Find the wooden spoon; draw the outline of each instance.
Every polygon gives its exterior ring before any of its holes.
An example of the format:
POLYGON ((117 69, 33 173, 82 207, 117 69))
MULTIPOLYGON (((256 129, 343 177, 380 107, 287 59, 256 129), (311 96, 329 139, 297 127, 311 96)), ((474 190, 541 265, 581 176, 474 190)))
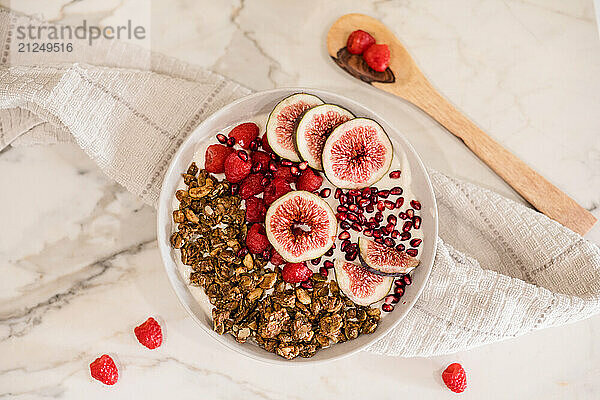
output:
POLYGON ((328 52, 337 64, 352 75, 378 88, 393 94, 413 104, 428 114, 453 134, 462 140, 473 152, 536 209, 574 231, 582 235, 588 232, 596 222, 596 218, 589 212, 489 136, 455 108, 432 86, 419 69, 406 49, 390 30, 378 20, 362 14, 347 14, 338 19, 329 30, 327 37, 328 52), (373 35, 378 43, 388 45, 391 53, 391 58, 388 70, 378 73, 368 68, 360 56, 350 54, 345 48, 348 36, 356 29, 361 29, 373 35))

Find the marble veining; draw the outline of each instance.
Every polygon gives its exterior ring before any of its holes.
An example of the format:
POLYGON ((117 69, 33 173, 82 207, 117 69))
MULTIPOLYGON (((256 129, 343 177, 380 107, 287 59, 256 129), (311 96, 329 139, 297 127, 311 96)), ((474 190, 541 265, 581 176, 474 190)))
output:
MULTIPOLYGON (((106 178, 76 145, 9 147, 0 153, 0 264, 3 273, 0 294, 0 398, 15 399, 61 398, 67 399, 124 398, 298 399, 365 398, 454 398, 442 385, 439 374, 449 362, 460 361, 469 373, 469 388, 462 398, 598 398, 600 394, 600 317, 449 356, 408 359, 360 354, 334 363, 307 367, 274 367, 243 358, 213 342, 184 311, 169 285, 156 247, 155 211, 106 178), (89 378, 88 363, 104 352, 112 355, 120 367, 121 379, 115 387, 106 388, 89 378), (136 342, 132 329, 151 314, 161 321, 166 332, 163 347, 150 352, 136 342)), ((364 103, 402 131, 430 167, 492 189, 519 201, 523 201, 458 141, 416 108, 351 78, 332 63, 324 46, 327 28, 339 15, 357 11, 377 17, 392 28, 436 87, 494 137, 600 218, 600 97, 600 45, 592 0, 490 0, 443 2, 430 0, 328 1, 285 2, 274 0, 174 1, 116 0, 0 0, 0 4, 57 22, 78 23, 82 18, 99 25, 117 25, 132 19, 146 25, 150 38, 142 44, 155 50, 215 70, 255 90, 286 86, 316 87, 335 91, 364 103)), ((599 226, 586 237, 600 244, 599 226)))

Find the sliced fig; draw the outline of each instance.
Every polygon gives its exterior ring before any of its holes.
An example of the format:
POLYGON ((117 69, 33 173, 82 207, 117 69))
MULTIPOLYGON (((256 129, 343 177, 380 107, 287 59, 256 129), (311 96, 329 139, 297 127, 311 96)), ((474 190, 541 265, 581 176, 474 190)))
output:
POLYGON ((370 270, 373 273, 385 276, 400 276, 409 272, 419 264, 419 260, 407 254, 406 252, 395 249, 360 236, 359 241, 359 258, 363 266, 370 270))
POLYGON ((281 157, 296 162, 301 161, 299 156, 295 149, 294 136, 296 125, 302 114, 309 109, 317 105, 323 104, 323 101, 316 96, 304 93, 298 93, 287 97, 278 103, 274 108, 270 114, 266 126, 266 135, 270 148, 281 157))
POLYGON ((323 104, 314 107, 306 111, 297 124, 295 135, 296 148, 301 158, 309 164, 313 169, 322 170, 322 163, 321 161, 323 148, 327 138, 334 129, 341 124, 355 117, 347 110, 339 106, 332 104, 323 104))
POLYGON ((330 206, 318 196, 306 191, 293 191, 281 197, 273 202, 267 211, 265 223, 268 240, 275 249, 286 261, 295 263, 312 259, 319 257, 332 247, 337 233, 337 220, 330 206))
POLYGON ((364 306, 369 305, 381 300, 390 292, 394 279, 390 277, 381 276, 373 273, 363 266, 346 261, 342 259, 336 259, 334 267, 338 286, 348 298, 357 304, 364 306))
POLYGON ((332 184, 340 188, 355 189, 370 186, 383 177, 389 169, 393 158, 393 149, 390 139, 382 127, 373 120, 365 118, 355 118, 342 124, 335 128, 325 142, 322 155, 322 163, 325 174, 332 184))

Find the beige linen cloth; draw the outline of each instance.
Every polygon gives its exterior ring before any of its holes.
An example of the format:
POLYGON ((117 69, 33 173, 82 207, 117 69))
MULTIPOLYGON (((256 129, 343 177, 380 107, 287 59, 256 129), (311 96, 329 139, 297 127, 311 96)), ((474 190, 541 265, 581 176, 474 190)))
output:
MULTIPOLYGON (((440 234, 434 268, 419 300, 399 326, 367 350, 375 353, 406 356, 426 356, 450 353, 517 336, 539 329, 579 321, 600 311, 600 248, 541 214, 490 191, 432 171, 431 176, 439 208, 440 234)), ((183 140, 202 120, 227 103, 249 93, 247 89, 214 73, 114 40, 99 40, 92 46, 76 39, 73 53, 48 55, 11 52, 15 37, 10 28, 18 24, 38 24, 38 21, 0 9, 0 42, 2 46, 0 77, 0 146, 76 141, 106 174, 151 205, 156 204, 163 176, 171 158, 183 140)))

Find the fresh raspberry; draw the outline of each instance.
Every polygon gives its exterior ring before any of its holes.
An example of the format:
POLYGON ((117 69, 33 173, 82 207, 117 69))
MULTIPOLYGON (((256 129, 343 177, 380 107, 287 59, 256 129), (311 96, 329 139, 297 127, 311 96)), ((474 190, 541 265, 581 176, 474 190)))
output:
POLYGON ((292 182, 296 182, 298 178, 291 173, 291 168, 292 167, 279 165, 277 170, 273 172, 274 179, 282 179, 290 183, 292 182))
POLYGON ((208 172, 213 173, 224 173, 224 164, 226 159, 234 150, 230 147, 220 144, 215 144, 208 146, 205 155, 205 168, 208 172))
POLYGON ((262 145, 263 150, 267 152, 268 153, 273 153, 273 151, 268 142, 268 139, 266 134, 261 137, 262 145))
POLYGON ((250 252, 254 254, 259 254, 268 248, 270 244, 266 235, 265 234, 265 230, 262 224, 254 223, 250 228, 247 233, 246 244, 250 252))
POLYGON ((270 156, 266 153, 261 151, 257 151, 252 154, 252 161, 253 165, 257 163, 261 165, 260 171, 266 172, 268 170, 269 164, 271 160, 270 156))
POLYGON ((253 195, 245 200, 245 204, 246 210, 245 214, 247 222, 253 223, 258 222, 264 222, 266 213, 266 207, 263 199, 258 198, 253 195))
POLYGON ((107 385, 114 385, 118 380, 118 370, 113 360, 110 356, 105 354, 93 361, 90 365, 90 372, 92 377, 97 380, 107 385))
POLYGON ((458 363, 453 363, 448 366, 442 374, 443 381, 448 388, 452 391, 456 393, 461 393, 466 389, 467 385, 466 377, 466 373, 462 366, 458 363))
POLYGON ((275 250, 273 250, 270 260, 270 262, 274 265, 278 265, 276 266, 282 265, 286 263, 285 259, 275 250))
POLYGON ((375 44, 371 46, 364 52, 363 57, 366 62, 370 67, 376 71, 383 72, 388 68, 390 60, 390 50, 386 44, 375 44))
POLYGON ((239 125, 235 127, 230 131, 228 136, 235 138, 236 143, 245 149, 249 149, 251 142, 258 137, 259 131, 259 127, 255 123, 251 122, 247 122, 239 125))
POLYGON ((282 272, 282 276, 284 281, 290 283, 299 283, 308 280, 314 273, 303 263, 286 263, 284 267, 282 272))
POLYGON ((349 52, 353 54, 361 54, 376 42, 373 36, 366 32, 362 30, 355 30, 349 35, 346 46, 349 52))
MULTIPOLYGON (((226 178, 230 183, 236 183, 241 181, 249 175, 252 165, 250 160, 246 154, 246 160, 242 159, 239 152, 232 153, 226 158, 224 166, 224 170, 226 178)), ((244 153, 242 150, 242 155, 244 153)))
POLYGON ((255 173, 247 176, 242 182, 239 189, 239 193, 242 199, 246 199, 252 196, 262 193, 265 190, 261 183, 264 177, 261 174, 255 173))
POLYGON ((150 317, 142 324, 133 329, 136 337, 141 344, 150 349, 154 349, 158 347, 162 344, 162 332, 161 327, 157 321, 154 318, 150 317))
POLYGON ((297 190, 303 190, 311 192, 319 189, 323 181, 323 177, 319 174, 314 172, 311 168, 306 168, 298 179, 296 186, 297 190))
POLYGON ((289 183, 283 179, 279 178, 273 180, 266 188, 263 197, 266 205, 269 205, 275 201, 275 200, 291 191, 292 190, 289 183))

